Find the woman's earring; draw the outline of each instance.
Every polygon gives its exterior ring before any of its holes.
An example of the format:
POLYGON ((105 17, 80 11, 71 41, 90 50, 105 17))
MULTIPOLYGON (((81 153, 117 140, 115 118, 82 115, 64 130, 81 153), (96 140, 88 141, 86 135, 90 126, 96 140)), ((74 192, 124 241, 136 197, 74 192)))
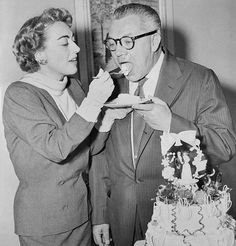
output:
POLYGON ((39 59, 37 62, 42 65, 43 65, 47 64, 47 60, 45 59, 39 59))
POLYGON ((46 59, 44 54, 43 53, 38 51, 38 52, 35 53, 35 59, 40 65, 44 65, 47 64, 47 59, 46 59))

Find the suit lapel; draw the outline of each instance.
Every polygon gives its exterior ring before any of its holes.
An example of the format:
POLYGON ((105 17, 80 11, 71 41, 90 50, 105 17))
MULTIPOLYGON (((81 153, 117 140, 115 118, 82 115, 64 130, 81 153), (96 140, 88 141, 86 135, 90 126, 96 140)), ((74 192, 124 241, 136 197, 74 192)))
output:
MULTIPOLYGON (((69 79, 67 88, 70 95, 76 103, 79 106, 84 98, 85 96, 85 94, 82 88, 82 87, 77 80, 68 78, 69 79)), ((41 92, 46 100, 52 105, 63 124, 67 121, 66 120, 62 113, 49 93, 43 89, 41 89, 41 92)))
POLYGON ((50 105, 52 105, 57 114, 60 119, 63 125, 66 121, 66 120, 62 113, 55 102, 51 95, 45 90, 44 89, 40 89, 40 91, 44 98, 48 101, 50 105))
MULTIPOLYGON (((165 50, 165 54, 158 81, 154 96, 159 98, 164 101, 171 107, 175 101, 184 84, 185 79, 184 81, 182 78, 182 73, 178 64, 176 60, 172 55, 168 54, 168 50, 165 50)), ((148 124, 145 124, 145 126, 142 137, 138 154, 138 160, 139 160, 140 156, 144 150, 144 149, 148 142, 154 132, 154 128, 153 130, 148 124)), ((162 134, 162 131, 157 131, 159 132, 158 136, 162 134)))
POLYGON ((169 106, 173 105, 174 100, 177 96, 185 81, 182 78, 182 73, 178 64, 176 58, 169 54, 166 54, 164 58, 159 77, 156 89, 154 95, 155 96, 166 102, 169 106))
POLYGON ((118 139, 117 138, 117 143, 119 143, 121 147, 123 154, 125 151, 128 160, 131 160, 127 162, 128 166, 133 170, 134 166, 133 165, 132 158, 131 139, 131 113, 129 113, 125 118, 116 122, 117 126, 117 128, 115 127, 116 131, 117 129, 117 133, 116 135, 118 139))
MULTIPOLYGON (((134 173, 134 167, 132 159, 131 140, 131 113, 129 113, 124 119, 116 121, 115 125, 116 123, 117 129, 116 127, 114 128, 118 130, 116 135, 118 139, 117 140, 121 146, 122 152, 125 152, 127 157, 127 162, 126 170, 125 170, 130 177, 133 178, 134 173)), ((121 93, 129 93, 129 84, 128 80, 124 77, 120 77, 122 78, 118 78, 114 81, 115 85, 116 97, 121 93)))

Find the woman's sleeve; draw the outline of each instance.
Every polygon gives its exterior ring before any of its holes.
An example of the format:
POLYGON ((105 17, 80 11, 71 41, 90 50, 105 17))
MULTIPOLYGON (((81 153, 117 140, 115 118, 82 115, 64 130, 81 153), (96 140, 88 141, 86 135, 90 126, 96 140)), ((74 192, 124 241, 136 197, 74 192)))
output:
POLYGON ((74 114, 69 121, 63 125, 59 122, 59 118, 55 111, 51 110, 50 114, 46 109, 45 105, 41 98, 37 94, 37 93, 27 87, 22 85, 19 83, 12 83, 15 85, 10 85, 5 93, 3 111, 3 120, 5 128, 5 132, 12 131, 20 138, 32 147, 37 152, 46 158, 56 162, 60 162, 66 159, 68 155, 87 139, 95 123, 88 122, 78 115, 74 114))

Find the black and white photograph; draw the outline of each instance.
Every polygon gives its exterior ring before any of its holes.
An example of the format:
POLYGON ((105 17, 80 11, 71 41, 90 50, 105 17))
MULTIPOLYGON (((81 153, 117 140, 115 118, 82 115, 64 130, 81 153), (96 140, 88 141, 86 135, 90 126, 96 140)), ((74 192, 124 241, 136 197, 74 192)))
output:
POLYGON ((236 0, 41 0, 0 0, 0 229, 0 245, 5 246, 236 246, 236 48, 236 0))

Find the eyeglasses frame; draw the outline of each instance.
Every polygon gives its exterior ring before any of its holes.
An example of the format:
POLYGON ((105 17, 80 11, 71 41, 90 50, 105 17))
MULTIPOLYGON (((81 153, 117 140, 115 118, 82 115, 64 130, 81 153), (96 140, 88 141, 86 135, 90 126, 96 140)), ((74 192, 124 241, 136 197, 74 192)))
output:
POLYGON ((121 46, 125 48, 126 50, 130 50, 133 49, 133 48, 135 44, 135 40, 139 39, 143 37, 153 35, 151 34, 157 33, 158 30, 155 30, 150 32, 145 33, 135 36, 132 37, 128 36, 124 36, 118 39, 110 38, 107 36, 107 38, 103 41, 105 42, 103 42, 107 49, 111 51, 115 51, 117 49, 113 50, 110 50, 107 45, 107 43, 108 39, 112 39, 115 43, 117 48, 117 43, 119 42, 121 46), (131 38, 133 43, 132 47, 128 49, 122 45, 121 40, 122 39, 124 38, 131 38))

